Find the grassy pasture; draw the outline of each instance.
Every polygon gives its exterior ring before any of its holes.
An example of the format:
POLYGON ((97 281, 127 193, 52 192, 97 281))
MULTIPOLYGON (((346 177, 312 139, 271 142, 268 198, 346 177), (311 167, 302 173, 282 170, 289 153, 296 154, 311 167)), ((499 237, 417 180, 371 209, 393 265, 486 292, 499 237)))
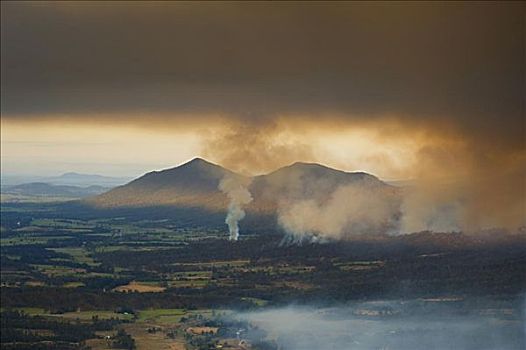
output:
POLYGON ((128 320, 134 319, 132 314, 117 313, 109 310, 96 310, 94 311, 83 311, 69 312, 61 314, 54 315, 54 316, 61 317, 68 319, 90 320, 96 315, 99 319, 112 319, 110 318, 128 320))
POLYGON ((0 239, 0 246, 4 246, 26 245, 31 244, 43 245, 47 244, 50 239, 57 238, 63 239, 65 237, 63 236, 56 237, 54 236, 48 236, 46 237, 16 237, 4 238, 0 239))
MULTIPOLYGON (((163 331, 153 333, 146 331, 152 326, 158 327, 158 325, 145 322, 138 322, 134 323, 126 324, 121 327, 134 338, 137 350, 149 350, 153 349, 166 350, 185 350, 189 349, 185 345, 184 337, 182 335, 177 337, 176 339, 171 339, 166 336, 163 331)), ((94 350, 99 349, 107 349, 107 347, 93 347, 94 350)), ((164 326, 161 330, 165 330, 164 326)))
POLYGON ((78 220, 71 220, 53 219, 49 219, 43 218, 45 219, 33 219, 31 223, 33 226, 53 228, 58 229, 56 228, 73 229, 90 229, 94 227, 94 225, 84 221, 78 220))
POLYGON ((179 322, 182 317, 186 315, 186 310, 182 309, 148 309, 140 311, 138 317, 138 321, 160 322, 163 323, 174 323, 179 322))
POLYGON ((86 269, 80 268, 74 268, 63 266, 51 265, 31 264, 31 266, 40 272, 50 277, 61 276, 85 276, 86 272, 86 269))
POLYGON ((68 282, 63 285, 64 288, 75 288, 84 287, 85 285, 84 283, 80 282, 68 282))
POLYGON ((52 265, 34 264, 30 264, 30 266, 49 277, 62 277, 60 276, 69 277, 74 277, 79 279, 91 277, 115 277, 115 275, 110 273, 94 272, 88 272, 83 268, 75 268, 64 266, 52 265))
POLYGON ((334 265, 338 267, 343 271, 359 271, 376 269, 382 267, 385 263, 382 261, 350 261, 352 262, 335 263, 334 265))
MULTIPOLYGON (((12 308, 12 310, 16 310, 20 312, 23 312, 27 314, 32 316, 41 315, 45 315, 49 314, 46 310, 42 308, 32 307, 15 307, 17 308, 12 308)), ((2 312, 6 310, 5 308, 0 308, 1 313, 2 312)))
POLYGON ((250 261, 248 260, 243 260, 239 259, 241 260, 235 260, 217 261, 207 262, 185 263, 175 263, 171 265, 176 266, 185 266, 183 267, 190 266, 201 267, 205 268, 218 267, 239 267, 244 266, 250 263, 250 261))
POLYGON ((191 280, 173 280, 169 282, 170 287, 182 288, 185 287, 198 288, 202 288, 209 284, 209 280, 207 279, 193 279, 191 280))
POLYGON ((49 249, 53 250, 58 253, 63 253, 71 256, 73 261, 78 262, 76 263, 86 264, 92 266, 96 266, 100 264, 96 262, 95 263, 94 259, 89 256, 89 252, 82 248, 71 248, 67 247, 69 248, 51 248, 49 249))
POLYGON ((158 282, 139 282, 133 281, 125 285, 119 286, 113 289, 114 291, 119 292, 129 292, 150 293, 157 293, 162 292, 167 288, 159 286, 158 282))

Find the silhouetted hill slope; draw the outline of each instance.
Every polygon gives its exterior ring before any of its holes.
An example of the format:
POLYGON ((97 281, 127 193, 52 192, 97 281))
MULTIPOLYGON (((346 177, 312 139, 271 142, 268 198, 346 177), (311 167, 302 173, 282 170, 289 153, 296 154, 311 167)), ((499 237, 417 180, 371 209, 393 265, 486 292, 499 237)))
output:
POLYGON ((255 201, 249 205, 250 209, 267 212, 275 210, 279 203, 285 201, 292 201, 309 199, 321 202, 328 199, 333 192, 341 186, 354 185, 373 190, 397 191, 394 188, 386 184, 374 176, 363 172, 346 172, 334 169, 314 163, 304 163, 298 162, 288 166, 284 167, 268 174, 254 177, 250 189, 255 201))
POLYGON ((88 200, 88 204, 101 208, 171 206, 186 208, 199 208, 211 211, 226 211, 228 204, 228 199, 218 188, 219 183, 225 176, 237 178, 246 183, 250 183, 249 189, 254 199, 246 208, 249 214, 273 215, 282 201, 305 199, 325 200, 338 187, 352 184, 369 189, 373 192, 377 190, 396 193, 397 189, 388 185, 371 175, 362 172, 350 173, 326 167, 318 164, 302 163, 297 163, 287 166, 265 175, 248 178, 199 158, 196 159, 177 167, 165 170, 151 172, 125 185, 115 188, 108 192, 88 200))
POLYGON ((182 207, 196 207, 211 210, 221 210, 227 207, 227 198, 218 188, 219 183, 223 177, 230 176, 245 179, 240 175, 199 158, 195 158, 191 161, 180 166, 160 171, 153 171, 125 185, 117 187, 88 201, 97 207, 120 207, 131 206, 140 207, 149 206, 172 205, 182 207))

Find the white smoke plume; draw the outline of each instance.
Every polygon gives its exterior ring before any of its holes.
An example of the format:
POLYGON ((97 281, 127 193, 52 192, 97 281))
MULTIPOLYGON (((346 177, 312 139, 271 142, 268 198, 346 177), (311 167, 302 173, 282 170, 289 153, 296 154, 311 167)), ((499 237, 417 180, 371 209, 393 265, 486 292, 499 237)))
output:
POLYGON ((225 176, 220 182, 218 187, 222 192, 226 194, 230 201, 228 207, 228 212, 225 221, 229 228, 229 240, 237 241, 239 237, 239 221, 245 217, 245 211, 243 210, 243 206, 251 202, 253 198, 247 188, 247 183, 242 179, 229 176, 225 176))
POLYGON ((388 192, 360 183, 340 186, 330 194, 329 198, 323 201, 312 199, 305 199, 282 203, 278 213, 278 221, 288 234, 287 240, 296 241, 302 241, 307 238, 313 241, 328 239, 345 239, 352 235, 366 234, 389 233, 396 229, 399 210, 399 199, 388 192))
MULTIPOLYGON (((501 229, 505 231, 505 227, 487 225, 476 230, 465 225, 466 199, 459 186, 449 185, 420 186, 416 185, 393 190, 378 188, 362 183, 354 183, 339 186, 333 191, 326 192, 322 186, 302 198, 292 198, 281 200, 278 209, 278 223, 286 233, 282 243, 324 242, 328 240, 346 240, 358 235, 368 235, 385 234, 392 235, 407 234, 424 231, 441 232, 463 232, 471 234, 482 230, 501 229), (327 199, 322 198, 325 192, 327 199)), ((520 227, 508 229, 512 232, 521 231, 520 227)))

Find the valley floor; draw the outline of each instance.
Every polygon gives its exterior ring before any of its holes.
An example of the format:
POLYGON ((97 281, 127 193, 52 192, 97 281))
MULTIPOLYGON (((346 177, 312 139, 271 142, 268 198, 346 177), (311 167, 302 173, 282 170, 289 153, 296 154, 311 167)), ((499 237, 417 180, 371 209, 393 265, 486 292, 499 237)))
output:
MULTIPOLYGON (((344 327, 370 322, 383 326, 377 331, 393 341, 390 348, 404 348, 397 334, 413 334, 413 330, 391 322, 395 319, 408 320, 415 315, 432 315, 447 307, 440 319, 461 320, 465 314, 484 322, 472 325, 471 321, 458 326, 486 330, 486 320, 501 326, 498 331, 511 341, 508 348, 514 349, 524 345, 524 333, 517 332, 524 324, 524 299, 526 285, 526 235, 522 234, 468 236, 456 233, 423 233, 394 237, 359 237, 352 241, 318 244, 284 245, 280 236, 265 231, 244 236, 237 242, 229 242, 223 228, 190 225, 177 220, 134 219, 129 217, 85 218, 65 218, 45 204, 19 204, 2 205, 1 260, 2 349, 19 349, 25 347, 75 349, 87 348, 190 349, 278 349, 300 349, 301 345, 293 343, 257 318, 260 311, 279 310, 295 305, 322 310, 338 305, 349 313, 337 316, 351 322, 339 324, 346 334, 352 334, 344 327), (403 301, 390 304, 386 301, 403 301)), ((351 341, 367 342, 355 333, 351 341)), ((297 312, 289 316, 297 322, 296 318, 297 312)), ((329 312, 329 322, 336 316, 329 312)))

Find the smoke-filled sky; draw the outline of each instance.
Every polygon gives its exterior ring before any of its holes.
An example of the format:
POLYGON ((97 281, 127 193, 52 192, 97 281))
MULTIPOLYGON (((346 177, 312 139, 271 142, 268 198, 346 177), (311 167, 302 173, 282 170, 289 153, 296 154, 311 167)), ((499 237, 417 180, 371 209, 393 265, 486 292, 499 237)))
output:
POLYGON ((525 4, 520 2, 448 3, 276 2, 2 2, 1 24, 2 74, 2 173, 49 174, 71 171, 134 176, 153 169, 173 166, 198 155, 238 171, 255 175, 297 161, 313 161, 346 170, 364 170, 386 179, 430 178, 453 179, 476 176, 474 181, 506 182, 504 191, 524 190, 525 156, 525 4))

